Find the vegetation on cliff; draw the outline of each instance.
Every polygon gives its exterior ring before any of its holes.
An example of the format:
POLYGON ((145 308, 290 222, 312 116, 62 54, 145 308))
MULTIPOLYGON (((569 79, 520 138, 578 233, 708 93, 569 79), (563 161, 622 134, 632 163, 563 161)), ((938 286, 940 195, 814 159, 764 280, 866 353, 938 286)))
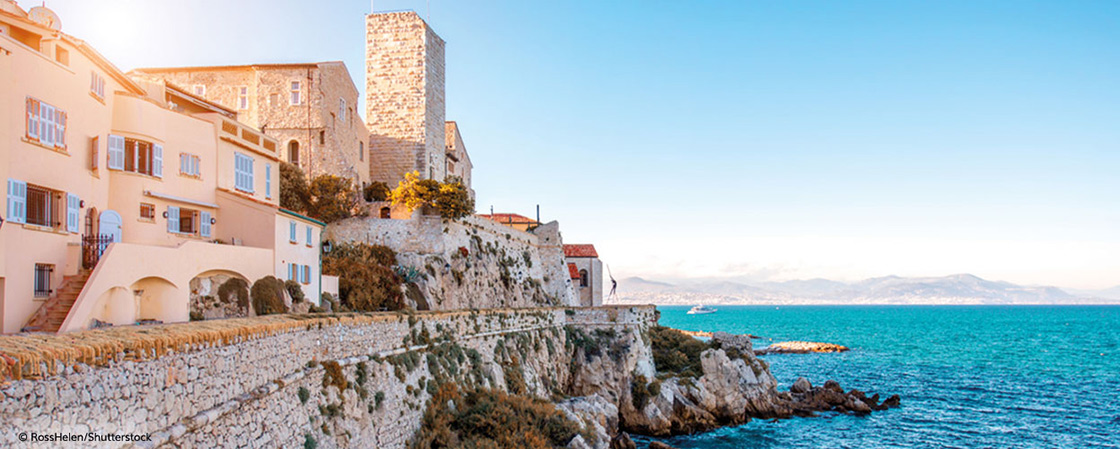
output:
POLYGON ((311 217, 328 223, 352 216, 362 192, 354 185, 351 179, 332 175, 320 175, 308 181, 302 170, 293 164, 281 163, 280 172, 280 206, 286 209, 305 214, 311 217))
POLYGON ((353 311, 399 310, 402 306, 401 280, 392 268, 396 262, 396 253, 386 246, 358 244, 340 244, 334 247, 330 253, 324 255, 322 261, 323 274, 339 276, 339 296, 342 305, 353 311))
POLYGON ((423 207, 433 208, 439 212, 440 216, 446 219, 458 219, 471 215, 474 211, 474 202, 467 189, 459 179, 451 178, 442 183, 432 179, 420 179, 418 172, 406 173, 405 179, 401 181, 397 187, 390 192, 389 197, 394 205, 400 205, 412 210, 423 207))
POLYGON ((580 426, 568 418, 551 403, 539 398, 507 394, 501 391, 481 388, 465 390, 454 383, 448 383, 441 386, 431 400, 422 420, 422 425, 411 444, 414 449, 455 447, 478 448, 547 448, 564 447, 580 432, 580 426))
POLYGON ((704 373, 699 359, 702 352, 713 347, 709 344, 692 337, 678 330, 662 326, 654 326, 649 329, 653 357, 656 369, 660 373, 666 373, 686 377, 699 377, 704 373))

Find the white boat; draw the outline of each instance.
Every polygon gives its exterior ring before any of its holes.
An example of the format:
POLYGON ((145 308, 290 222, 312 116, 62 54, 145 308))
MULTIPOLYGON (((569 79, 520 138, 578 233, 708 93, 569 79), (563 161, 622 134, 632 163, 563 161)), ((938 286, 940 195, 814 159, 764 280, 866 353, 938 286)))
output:
POLYGON ((715 313, 717 310, 708 306, 702 305, 697 305, 690 309, 686 314, 704 314, 715 313))

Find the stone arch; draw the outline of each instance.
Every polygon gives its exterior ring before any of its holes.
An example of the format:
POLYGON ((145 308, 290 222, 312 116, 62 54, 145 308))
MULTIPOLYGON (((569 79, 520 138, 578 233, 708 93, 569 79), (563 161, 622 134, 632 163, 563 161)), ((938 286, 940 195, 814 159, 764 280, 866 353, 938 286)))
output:
POLYGON ((152 276, 140 279, 133 283, 130 288, 136 298, 136 320, 155 320, 165 322, 171 322, 186 321, 189 315, 189 305, 188 298, 180 288, 170 281, 161 277, 152 276))
POLYGON ((96 301, 91 316, 91 321, 94 319, 115 325, 132 325, 136 320, 136 303, 134 295, 129 289, 119 286, 111 288, 100 295, 96 301))
POLYGON ((250 316, 251 308, 249 297, 249 289, 252 284, 252 280, 238 272, 226 269, 213 269, 198 274, 191 279, 189 285, 189 316, 192 321, 212 319, 250 316))

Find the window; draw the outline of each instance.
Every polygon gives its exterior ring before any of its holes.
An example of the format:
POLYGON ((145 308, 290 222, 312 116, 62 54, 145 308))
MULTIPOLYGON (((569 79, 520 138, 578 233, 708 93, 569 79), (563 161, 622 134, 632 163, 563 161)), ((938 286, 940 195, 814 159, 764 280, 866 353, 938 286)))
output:
POLYGON ((195 177, 200 177, 200 160, 199 156, 187 153, 180 153, 180 173, 183 175, 195 177))
POLYGON ((580 270, 579 273, 580 278, 579 285, 581 287, 587 287, 589 284, 589 280, 588 271, 586 270, 580 270))
POLYGON ((319 132, 319 140, 320 144, 325 144, 325 131, 321 130, 319 132))
POLYGON ((266 199, 271 199, 272 195, 271 196, 272 182, 272 175, 271 164, 266 164, 265 167, 266 171, 265 172, 265 177, 266 189, 265 193, 266 199))
POLYGON ((243 86, 238 88, 239 109, 243 110, 247 110, 249 101, 248 100, 248 88, 243 86))
POLYGON ((99 136, 93 136, 90 141, 90 170, 94 171, 94 172, 98 171, 99 165, 99 136))
POLYGON ((35 264, 34 277, 34 296, 39 298, 48 297, 53 293, 50 287, 52 275, 54 270, 54 266, 47 264, 35 264))
POLYGON ((294 221, 290 221, 289 225, 290 243, 297 243, 297 225, 294 221))
POLYGON ((339 117, 340 121, 347 121, 347 110, 346 101, 340 98, 339 102, 339 117))
POLYGON ((168 228, 168 232, 182 234, 197 234, 203 237, 210 237, 212 225, 211 220, 211 214, 207 212, 173 206, 168 206, 167 212, 168 228))
POLYGON ((254 162, 252 158, 236 151, 235 156, 235 188, 244 192, 250 193, 254 193, 253 164, 254 162))
POLYGON ((162 145, 119 136, 110 135, 108 143, 108 168, 112 169, 132 172, 157 177, 162 177, 162 159, 163 149, 162 145))
POLYGON ((27 96, 26 103, 27 109, 26 131, 25 135, 27 139, 38 143, 44 146, 65 149, 65 132, 67 120, 67 114, 62 110, 33 98, 27 96))
POLYGON ((66 49, 56 45, 55 50, 55 57, 56 61, 65 66, 69 66, 69 51, 66 49))
POLYGON ((298 166, 299 164, 299 145, 298 141, 293 140, 288 143, 289 158, 289 162, 298 166))
POLYGON ((302 268, 302 278, 301 280, 303 284, 310 284, 310 267, 307 265, 303 265, 302 268))
POLYGON ((54 228, 55 227, 61 225, 57 207, 60 197, 59 192, 37 186, 29 185, 26 188, 26 212, 25 223, 34 225, 54 228))
POLYGON ((105 79, 95 72, 91 70, 91 81, 90 92, 98 98, 103 99, 105 95, 104 91, 105 85, 105 79))
POLYGON ((145 203, 140 203, 140 218, 143 220, 153 222, 155 221, 155 207, 153 204, 145 203))
POLYGON ((297 269, 297 265, 289 263, 288 276, 288 280, 290 280, 294 281, 298 278, 296 273, 297 269))
POLYGON ((313 231, 311 226, 307 224, 306 229, 306 240, 305 238, 306 243, 305 243, 308 247, 312 246, 313 236, 313 231))
POLYGON ((292 81, 290 91, 290 105, 301 105, 301 81, 292 81))
POLYGON ((194 88, 193 89, 194 95, 201 97, 205 95, 206 89, 206 85, 197 84, 192 87, 194 88))
POLYGON ((364 142, 359 141, 359 161, 364 161, 364 142))
POLYGON ((384 219, 388 219, 391 218, 391 209, 388 207, 382 207, 380 210, 380 218, 384 219))

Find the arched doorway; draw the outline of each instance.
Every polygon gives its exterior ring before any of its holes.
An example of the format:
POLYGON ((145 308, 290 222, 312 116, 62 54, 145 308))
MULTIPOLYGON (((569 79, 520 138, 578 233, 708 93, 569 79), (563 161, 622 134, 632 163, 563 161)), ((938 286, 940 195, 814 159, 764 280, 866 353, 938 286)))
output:
POLYGON ((112 236, 112 242, 118 242, 122 241, 122 235, 121 226, 123 222, 121 216, 115 211, 111 210, 107 210, 100 213, 99 218, 99 233, 112 236))
POLYGON ((288 158, 289 162, 293 164, 298 166, 300 158, 299 149, 299 143, 295 140, 291 140, 288 145, 288 158))
POLYGON ((380 218, 384 219, 388 219, 391 218, 391 209, 388 207, 382 207, 380 210, 380 215, 379 213, 380 218))

